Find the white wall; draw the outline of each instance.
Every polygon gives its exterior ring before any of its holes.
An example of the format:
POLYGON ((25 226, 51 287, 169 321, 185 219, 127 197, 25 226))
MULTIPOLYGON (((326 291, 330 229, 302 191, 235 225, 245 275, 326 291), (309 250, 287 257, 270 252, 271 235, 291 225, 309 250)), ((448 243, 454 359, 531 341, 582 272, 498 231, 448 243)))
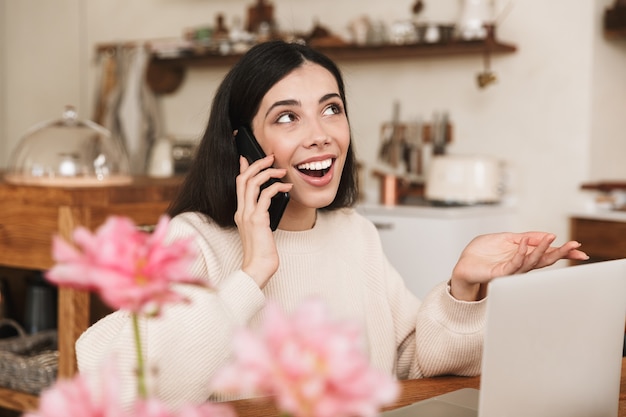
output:
POLYGON ((80 63, 83 59, 81 45, 84 37, 81 33, 79 22, 81 0, 30 1, 18 1, 4 0, 2 30, 5 38, 4 63, 4 92, 1 97, 4 106, 3 117, 5 125, 0 131, 0 139, 4 146, 0 148, 0 160, 3 165, 7 164, 10 153, 18 142, 25 130, 35 124, 46 120, 60 118, 65 105, 74 105, 80 108, 84 107, 80 93, 86 83, 86 76, 80 70, 80 63))
MULTIPOLYGON (((6 54, 5 50, 6 48, 5 43, 6 33, 4 29, 6 26, 6 17, 5 4, 6 0, 0 0, 0 157, 5 156, 8 152, 8 142, 3 138, 6 138, 6 83, 5 68, 6 54)), ((2 158, 0 158, 0 166, 3 163, 2 158)))
MULTIPOLYGON (((626 39, 608 41, 599 35, 594 37, 594 41, 592 61, 593 65, 592 78, 593 88, 591 123, 591 140, 589 144, 590 164, 590 169, 589 177, 594 180, 603 179, 624 180, 626 149, 626 39)), ((596 13, 603 13, 604 8, 596 3, 596 13)))
MULTIPOLYGON (((341 64, 346 78, 349 110, 358 154, 368 167, 375 161, 380 124, 390 118, 393 100, 400 100, 403 118, 430 117, 435 110, 449 110, 455 126, 455 141, 450 152, 491 154, 505 159, 515 168, 515 192, 518 199, 521 229, 554 230, 564 241, 567 237, 567 216, 585 197, 579 190, 580 183, 601 178, 626 178, 626 166, 621 159, 626 147, 623 110, 626 106, 626 41, 604 41, 600 24, 604 8, 614 0, 526 0, 514 2, 514 6, 498 29, 498 38, 518 45, 518 53, 496 56, 491 63, 500 80, 483 91, 476 87, 475 76, 482 68, 482 58, 473 56, 341 64)), ((24 130, 43 119, 58 117, 63 105, 76 102, 83 117, 91 115, 95 82, 95 44, 180 36, 185 28, 213 22, 216 14, 223 11, 229 24, 236 15, 242 18, 251 0, 58 0, 52 2, 4 0, 6 28, 4 118, 7 127, 0 130, 0 161, 5 161, 24 130)), ((355 0, 273 0, 281 29, 311 29, 315 18, 342 36, 348 21, 364 13, 388 22, 408 17, 412 0, 386 2, 355 0)), ((167 132, 183 136, 198 136, 204 127, 212 95, 226 68, 189 70, 184 84, 176 93, 161 98, 167 132)), ((455 21, 459 12, 460 0, 427 1, 423 19, 455 21)), ((377 185, 366 175, 368 189, 377 185)))

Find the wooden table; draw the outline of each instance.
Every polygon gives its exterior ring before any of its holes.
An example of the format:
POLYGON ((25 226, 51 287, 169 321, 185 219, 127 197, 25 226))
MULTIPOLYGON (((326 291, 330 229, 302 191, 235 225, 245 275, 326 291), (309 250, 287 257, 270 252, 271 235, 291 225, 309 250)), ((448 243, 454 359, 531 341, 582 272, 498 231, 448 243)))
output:
MULTIPOLYGON (((440 377, 401 381, 402 391, 398 400, 393 406, 386 408, 391 409, 408 405, 412 403, 459 389, 464 388, 479 388, 480 381, 479 377, 454 377, 440 377)), ((250 399, 230 402, 235 407, 238 417, 255 417, 262 416, 267 417, 279 415, 274 406, 268 401, 264 399, 250 399)), ((618 417, 626 417, 626 359, 622 359, 622 368, 618 417)))
MULTIPOLYGON (((480 381, 479 377, 440 377, 401 381, 402 390, 398 401, 392 406, 385 409, 392 409, 408 405, 412 403, 459 389, 464 388, 478 388, 480 381)), ((280 416, 273 404, 265 399, 247 399, 229 402, 234 406, 238 417, 267 417, 280 416)), ((622 359, 622 366, 618 417, 626 417, 626 359, 622 359)), ((8 390, 4 390, 0 389, 0 397, 9 393, 8 390)), ((30 408, 36 408, 36 402, 30 408)))
MULTIPOLYGON (((53 234, 59 234, 67 239, 71 239, 71 233, 78 225, 93 229, 101 225, 109 215, 121 215, 129 217, 138 225, 154 225, 165 211, 177 191, 182 179, 178 177, 158 179, 142 177, 133 178, 130 184, 123 185, 68 188, 64 187, 45 187, 30 185, 16 185, 5 182, 0 172, 0 266, 19 269, 46 270, 52 266, 51 245, 53 234)), ((58 293, 59 377, 70 377, 76 372, 74 345, 75 341, 91 322, 90 311, 90 293, 63 288, 58 293)), ((22 411, 34 408, 37 403, 37 396, 0 388, 0 407, 22 411)))

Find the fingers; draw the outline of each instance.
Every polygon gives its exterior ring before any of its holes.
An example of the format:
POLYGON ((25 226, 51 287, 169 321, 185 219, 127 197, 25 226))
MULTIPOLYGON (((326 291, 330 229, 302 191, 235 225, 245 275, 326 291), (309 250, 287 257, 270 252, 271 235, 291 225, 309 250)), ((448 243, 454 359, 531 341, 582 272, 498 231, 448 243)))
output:
MULTIPOLYGON (((525 258, 523 265, 518 272, 526 272, 531 270, 545 267, 553 264, 562 259, 588 260, 588 256, 583 252, 577 249, 582 245, 578 242, 574 241, 570 241, 558 247, 554 247, 550 246, 556 238, 554 234, 544 234, 544 236, 535 247, 525 258)), ((533 242, 533 237, 528 236, 529 242, 533 242)))
POLYGON ((567 255, 567 259, 574 260, 587 260, 589 259, 589 255, 588 255, 583 251, 576 249, 574 249, 569 251, 567 255))
POLYGON ((557 237, 553 234, 540 232, 531 232, 529 233, 509 233, 485 235, 473 240, 463 251, 458 263, 453 269, 452 280, 472 284, 485 284, 495 277, 524 273, 536 269, 551 265, 561 259, 585 260, 589 258, 583 251, 579 250, 580 242, 570 241, 560 246, 551 246, 557 237))
POLYGON ((521 272, 521 268, 523 267, 526 257, 528 250, 528 237, 523 237, 519 242, 517 250, 509 262, 509 266, 504 268, 503 274, 507 275, 521 272))
POLYGON ((292 184, 277 182, 261 191, 261 187, 272 178, 282 178, 286 173, 286 169, 275 168, 271 167, 274 160, 273 154, 256 161, 250 165, 244 157, 240 157, 240 175, 236 177, 237 197, 237 211, 235 214, 235 221, 239 226, 245 218, 253 223, 262 222, 269 224, 268 210, 273 196, 280 192, 285 192, 291 190, 292 184))
POLYGON ((525 232, 518 235, 520 240, 524 238, 528 238, 528 245, 534 247, 540 245, 546 238, 550 239, 550 243, 554 242, 556 235, 550 233, 540 232, 525 232))
POLYGON ((537 233, 536 232, 523 234, 518 242, 518 247, 516 252, 510 260, 508 265, 504 271, 508 274, 514 274, 523 273, 542 266, 546 259, 544 258, 549 250, 551 244, 555 238, 553 234, 537 233))
MULTIPOLYGON (((545 262, 554 263, 558 258, 550 262, 550 255, 549 251, 552 244, 556 238, 556 236, 552 234, 545 234, 536 245, 534 249, 526 256, 523 264, 519 272, 526 272, 539 267, 546 266, 545 262)), ((527 237, 530 246, 532 246, 533 237, 527 237)))
POLYGON ((555 249, 552 257, 553 261, 551 262, 555 262, 560 259, 584 260, 588 260, 589 256, 584 252, 578 249, 581 247, 581 243, 574 241, 569 241, 560 247, 555 249))
MULTIPOLYGON (((584 252, 577 249, 581 247, 581 245, 578 241, 569 241, 558 248, 548 247, 545 251, 547 256, 543 259, 548 263, 544 266, 554 263, 560 259, 566 259, 585 260, 589 259, 588 255, 584 252)), ((546 238, 550 239, 550 243, 553 243, 556 238, 555 234, 551 234, 542 232, 525 232, 520 238, 520 242, 523 237, 527 237, 529 238, 528 242, 529 246, 539 246, 546 238)))
POLYGON ((244 157, 240 158, 240 174, 236 177, 237 199, 237 209, 234 217, 242 244, 242 270, 251 277, 262 289, 278 268, 279 261, 273 234, 270 228, 270 220, 268 211, 272 196, 281 191, 289 191, 293 185, 280 182, 276 182, 261 191, 261 186, 271 178, 282 178, 286 173, 286 169, 271 168, 274 159, 272 155, 249 164, 244 157))

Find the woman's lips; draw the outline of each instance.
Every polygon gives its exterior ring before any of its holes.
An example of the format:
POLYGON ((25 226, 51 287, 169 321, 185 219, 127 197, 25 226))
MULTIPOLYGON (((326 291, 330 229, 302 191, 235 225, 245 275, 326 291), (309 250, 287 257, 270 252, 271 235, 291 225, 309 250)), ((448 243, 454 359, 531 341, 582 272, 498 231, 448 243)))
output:
POLYGON ((327 173, 333 162, 332 158, 328 158, 323 160, 303 163, 296 166, 297 169, 304 174, 315 177, 322 177, 326 173, 327 173))
POLYGON ((323 186, 329 184, 333 176, 334 158, 325 158, 327 159, 302 163, 296 166, 301 178, 303 178, 305 182, 315 186, 323 186))

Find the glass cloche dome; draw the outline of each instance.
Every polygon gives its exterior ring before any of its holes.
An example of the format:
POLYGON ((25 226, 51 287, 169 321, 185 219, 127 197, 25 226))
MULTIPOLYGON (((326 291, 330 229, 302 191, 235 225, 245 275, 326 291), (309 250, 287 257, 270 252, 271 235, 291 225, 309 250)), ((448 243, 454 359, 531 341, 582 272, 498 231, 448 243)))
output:
POLYGON ((85 187, 131 183, 128 158, 121 144, 113 139, 109 131, 100 125, 87 120, 79 120, 75 107, 67 106, 60 119, 42 123, 32 127, 24 135, 12 155, 5 177, 6 182, 18 184, 52 186, 85 187))

